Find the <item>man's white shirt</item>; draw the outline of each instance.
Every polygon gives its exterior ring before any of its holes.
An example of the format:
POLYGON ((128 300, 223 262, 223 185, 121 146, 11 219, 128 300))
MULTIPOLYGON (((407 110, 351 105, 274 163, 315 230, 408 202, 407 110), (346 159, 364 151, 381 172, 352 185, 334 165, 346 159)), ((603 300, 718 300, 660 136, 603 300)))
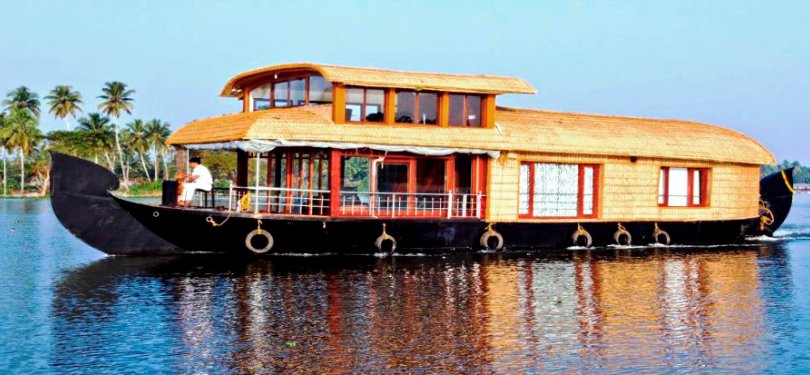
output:
POLYGON ((202 165, 199 165, 194 168, 192 172, 192 176, 199 176, 194 182, 195 187, 200 190, 211 191, 213 183, 213 179, 211 174, 208 168, 202 165))

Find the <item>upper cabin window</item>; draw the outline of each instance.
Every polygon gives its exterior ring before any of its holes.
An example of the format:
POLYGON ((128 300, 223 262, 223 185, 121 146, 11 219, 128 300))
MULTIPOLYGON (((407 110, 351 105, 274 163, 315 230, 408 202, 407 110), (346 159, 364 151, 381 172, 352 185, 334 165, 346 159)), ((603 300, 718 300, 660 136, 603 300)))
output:
POLYGON ((659 206, 674 207, 699 207, 706 206, 708 201, 707 192, 708 169, 702 168, 686 168, 662 167, 659 176, 659 185, 658 202, 659 206))
POLYGON ((289 97, 290 101, 290 106, 302 106, 306 104, 306 79, 297 79, 289 81, 290 91, 289 97))
POLYGON ((308 101, 310 105, 325 104, 332 103, 332 84, 320 76, 309 77, 309 90, 308 101))
POLYGON ((290 106, 289 97, 289 81, 282 82, 278 82, 273 85, 273 107, 276 108, 282 107, 286 107, 290 106))
POLYGON ((250 93, 252 101, 252 107, 254 111, 266 109, 270 108, 271 84, 266 84, 253 89, 250 93))
POLYGON ((418 92, 410 90, 396 91, 396 98, 395 109, 396 107, 395 121, 399 123, 438 124, 438 94, 430 92, 418 92))
POLYGON ((381 89, 360 88, 356 87, 350 87, 346 89, 345 99, 346 101, 345 109, 346 113, 346 120, 352 122, 384 122, 384 114, 385 90, 381 89))
POLYGON ((451 94, 449 98, 449 125, 454 126, 481 127, 481 96, 475 95, 451 94))
POLYGON ((271 108, 279 108, 308 105, 325 104, 332 102, 332 84, 320 76, 307 77, 270 83, 256 87, 251 90, 252 110, 256 111, 271 108))

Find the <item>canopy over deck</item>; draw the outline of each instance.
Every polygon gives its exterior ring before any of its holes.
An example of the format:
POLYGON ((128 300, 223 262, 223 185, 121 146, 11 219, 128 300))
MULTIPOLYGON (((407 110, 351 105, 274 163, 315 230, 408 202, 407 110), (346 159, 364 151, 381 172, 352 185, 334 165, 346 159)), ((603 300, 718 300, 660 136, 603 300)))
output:
POLYGON ((596 115, 506 108, 497 108, 495 128, 468 128, 365 123, 361 124, 335 124, 331 119, 331 104, 312 107, 282 108, 214 117, 191 122, 170 136, 168 144, 190 148, 236 148, 236 142, 262 141, 242 144, 303 145, 342 148, 366 147, 382 149, 390 148, 419 153, 465 152, 486 153, 495 156, 500 152, 509 151, 536 153, 692 160, 760 165, 775 163, 772 154, 759 143, 743 134, 726 128, 688 121, 596 115))
POLYGON ((488 94, 502 94, 506 93, 535 94, 536 90, 529 84, 520 78, 477 75, 414 72, 342 66, 308 63, 292 63, 265 67, 241 73, 234 76, 225 84, 220 95, 227 97, 240 97, 243 89, 253 83, 265 80, 275 75, 294 74, 302 72, 315 72, 321 75, 330 82, 356 86, 426 90, 453 92, 488 94))

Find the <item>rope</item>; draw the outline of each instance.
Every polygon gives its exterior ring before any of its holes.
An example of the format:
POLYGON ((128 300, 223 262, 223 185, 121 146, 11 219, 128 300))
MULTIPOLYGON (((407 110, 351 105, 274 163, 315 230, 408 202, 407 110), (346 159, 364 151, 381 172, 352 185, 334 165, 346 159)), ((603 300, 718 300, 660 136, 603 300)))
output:
POLYGON ((219 227, 223 225, 230 219, 232 212, 233 211, 229 211, 227 216, 221 223, 217 223, 213 218, 214 217, 210 216, 206 217, 205 221, 209 223, 214 227, 219 227))
POLYGON ((620 223, 617 223, 618 231, 622 232, 626 232, 626 228, 620 223))
POLYGON ((760 216, 760 231, 764 231, 765 227, 769 226, 775 222, 775 217, 772 211, 768 208, 762 200, 760 200, 759 205, 759 209, 765 212, 760 216))
POLYGON ((660 228, 657 222, 654 225, 654 232, 653 237, 657 239, 658 236, 663 232, 660 228))
POLYGON ((383 227, 382 232, 382 237, 383 241, 390 239, 391 237, 387 234, 386 229, 386 223, 383 223, 382 226, 383 227))
POLYGON ((781 173, 782 176, 786 186, 792 194, 795 194, 795 191, 793 187, 789 182, 785 172, 786 171, 782 170, 781 173))
MULTIPOLYGON (((217 223, 212 216, 209 216, 204 219, 214 227, 219 227, 225 224, 231 217, 233 211, 229 210, 227 216, 221 223, 217 223)), ((239 201, 240 211, 246 211, 250 206, 250 193, 248 193, 240 199, 239 201)))
POLYGON ((492 223, 488 223, 487 227, 485 228, 485 232, 495 232, 493 228, 493 226, 496 224, 492 223))
POLYGON ((578 223, 577 225, 577 229, 576 234, 579 235, 583 235, 589 233, 581 226, 582 225, 578 223))
POLYGON ((257 219, 257 234, 262 234, 262 230, 261 225, 262 225, 262 221, 261 219, 257 219))

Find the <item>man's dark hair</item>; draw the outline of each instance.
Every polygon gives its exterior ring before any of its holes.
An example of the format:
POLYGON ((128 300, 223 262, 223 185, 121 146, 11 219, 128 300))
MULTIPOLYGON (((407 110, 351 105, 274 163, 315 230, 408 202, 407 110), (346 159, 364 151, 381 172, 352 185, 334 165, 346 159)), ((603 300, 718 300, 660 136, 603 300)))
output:
POLYGON ((197 157, 193 157, 189 159, 190 164, 191 163, 195 163, 200 164, 201 162, 201 158, 197 157))

